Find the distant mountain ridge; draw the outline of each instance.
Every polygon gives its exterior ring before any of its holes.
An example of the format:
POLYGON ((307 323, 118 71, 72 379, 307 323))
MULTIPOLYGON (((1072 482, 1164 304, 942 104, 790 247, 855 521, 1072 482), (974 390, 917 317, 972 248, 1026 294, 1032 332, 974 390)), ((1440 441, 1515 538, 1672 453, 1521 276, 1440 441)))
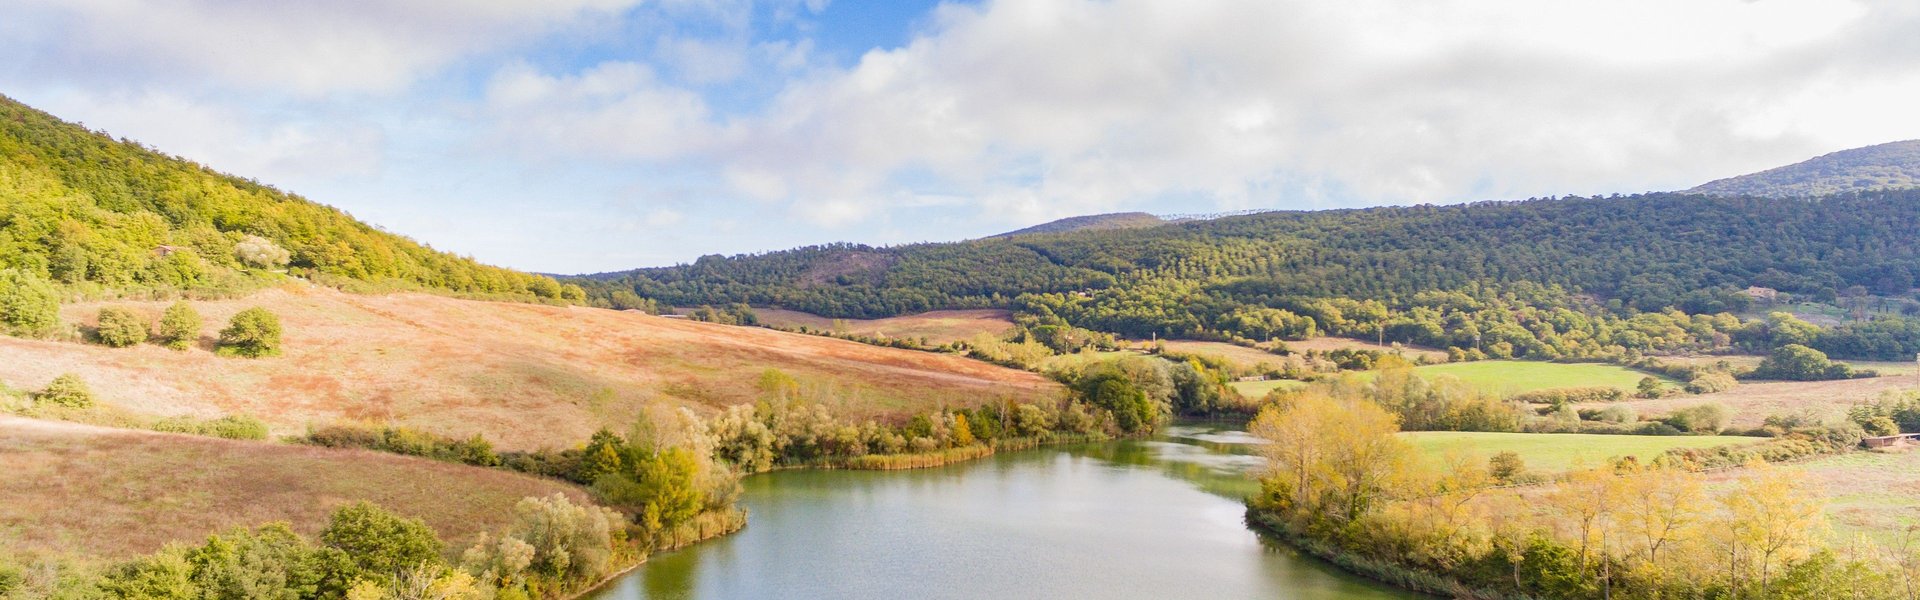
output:
POLYGON ((1716 180, 1685 191, 1689 193, 1725 196, 1788 197, 1809 197, 1844 192, 1920 187, 1920 140, 1907 140, 1835 152, 1798 163, 1745 175, 1716 180))
POLYGON ((1158 226, 1170 222, 1155 215, 1143 212, 1123 212, 1070 217, 988 237, 991 239, 1025 235, 1087 231, 1133 229, 1158 226))

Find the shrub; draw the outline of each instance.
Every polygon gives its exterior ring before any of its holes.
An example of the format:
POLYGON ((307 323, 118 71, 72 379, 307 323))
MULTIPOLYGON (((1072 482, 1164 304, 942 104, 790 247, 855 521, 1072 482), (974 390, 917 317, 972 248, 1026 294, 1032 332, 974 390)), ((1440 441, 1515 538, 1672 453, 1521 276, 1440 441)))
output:
POLYGON ((1686 391, 1693 394, 1706 394, 1727 391, 1733 389, 1737 384, 1737 380, 1730 374, 1723 372, 1716 371, 1702 374, 1689 381, 1685 387, 1686 391))
POLYGON ((1709 403, 1673 410, 1660 420, 1676 429, 1690 433, 1703 434, 1718 433, 1725 425, 1729 411, 1724 406, 1714 403, 1709 403))
POLYGON ((267 425, 258 419, 243 415, 232 415, 210 420, 201 420, 186 416, 175 417, 161 420, 153 425, 152 429, 156 431, 189 434, 237 440, 262 440, 267 439, 269 432, 267 425))
POLYGON ((1636 396, 1640 398, 1653 399, 1664 397, 1667 393, 1665 386, 1656 378, 1650 376, 1644 377, 1638 382, 1636 396))
POLYGON ((127 347, 144 342, 149 336, 147 321, 132 310, 124 307, 104 307, 98 313, 96 336, 101 344, 117 348, 127 347))
POLYGON ((1503 484, 1513 483, 1527 472, 1522 456, 1512 451, 1505 451, 1494 455, 1489 460, 1489 474, 1497 481, 1503 484))
POLYGON ((1776 349, 1750 374, 1750 378, 1767 380, 1818 381, 1850 378, 1856 375, 1847 364, 1831 362, 1825 353, 1799 344, 1787 344, 1776 349))
POLYGON ((231 319, 228 327, 220 332, 220 352, 224 355, 258 358, 279 355, 280 351, 282 329, 278 317, 271 312, 256 306, 240 312, 231 319))
POLYGON ((1885 416, 1875 416, 1860 424, 1865 432, 1869 435, 1874 436, 1886 436, 1895 435, 1900 433, 1900 429, 1898 425, 1891 417, 1885 416))
POLYGON ((1674 410, 1670 412, 1664 421, 1678 429, 1692 433, 1716 433, 1723 428, 1730 412, 1720 404, 1709 403, 1674 410))
POLYGON ((289 263, 290 253, 267 239, 257 236, 249 235, 235 245, 235 256, 243 263, 256 268, 269 269, 283 267, 289 263))
POLYGON ((202 326, 202 317, 186 301, 179 301, 168 307, 163 314, 156 332, 156 336, 160 344, 171 349, 182 350, 188 349, 200 337, 202 326))
POLYGON ((433 531, 422 520, 399 517, 367 501, 359 501, 340 508, 332 516, 327 527, 320 534, 320 541, 327 546, 344 552, 363 576, 385 583, 394 574, 423 565, 438 564, 443 547, 433 531))
POLYGON ((1548 389, 1519 394, 1513 397, 1515 401, 1532 404, 1547 404, 1557 406, 1564 404, 1607 402, 1614 402, 1626 399, 1627 393, 1620 388, 1600 386, 1586 386, 1548 389))
POLYGON ((0 328, 12 335, 27 337, 46 337, 59 329, 59 296, 52 284, 35 274, 23 270, 7 269, 0 271, 0 328))
POLYGON ((89 386, 75 374, 68 373, 56 377, 37 397, 37 402, 72 408, 90 408, 95 402, 95 397, 89 386))

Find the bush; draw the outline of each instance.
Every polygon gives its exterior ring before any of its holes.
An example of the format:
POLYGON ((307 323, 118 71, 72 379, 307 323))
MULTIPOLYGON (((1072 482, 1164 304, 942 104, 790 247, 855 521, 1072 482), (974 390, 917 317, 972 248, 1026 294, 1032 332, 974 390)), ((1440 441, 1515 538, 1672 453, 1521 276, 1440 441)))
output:
POLYGON ((26 337, 44 337, 55 333, 59 327, 59 295, 52 285, 44 279, 30 272, 12 269, 0 270, 0 328, 12 335, 26 337))
POLYGON ((267 425, 258 419, 243 415, 233 415, 210 420, 201 420, 185 416, 164 419, 154 424, 151 429, 162 432, 181 433, 237 440, 262 440, 267 439, 269 432, 267 425))
POLYGON ((365 500, 344 506, 335 512, 319 538, 324 545, 344 552, 364 576, 384 583, 397 573, 423 565, 439 564, 443 547, 432 529, 420 520, 399 517, 365 500))
POLYGON ((254 358, 280 355, 282 329, 278 317, 260 306, 239 312, 231 320, 228 327, 219 333, 220 354, 254 358))
POLYGON ((201 316, 186 301, 179 301, 168 307, 163 314, 156 332, 157 341, 163 346, 177 350, 185 350, 198 340, 203 325, 201 316))
POLYGON ((1516 401, 1532 404, 1548 404, 1557 407, 1564 404, 1570 404, 1604 402, 1616 402, 1626 399, 1627 393, 1618 387, 1588 386, 1547 389, 1519 394, 1512 398, 1516 401))
POLYGON ((1638 382, 1637 387, 1636 396, 1640 398, 1651 399, 1655 399, 1663 397, 1667 395, 1667 389, 1658 378, 1650 377, 1644 377, 1638 382))
POLYGON ((72 408, 88 408, 94 405, 95 397, 89 386, 75 374, 68 373, 56 377, 36 398, 38 402, 58 406, 72 408))
POLYGON ((1676 429, 1690 433, 1703 434, 1718 433, 1725 425, 1729 412, 1723 405, 1713 403, 1673 410, 1660 420, 1676 429))
POLYGON ((1831 362, 1825 353, 1799 344, 1788 344, 1775 349, 1749 376, 1753 379, 1772 380, 1813 381, 1847 379, 1856 375, 1847 364, 1831 362))
POLYGON ((1494 455, 1489 461, 1489 474, 1497 481, 1503 484, 1513 483, 1526 474, 1527 470, 1522 457, 1514 451, 1505 451, 1494 455))
POLYGON ((1687 392, 1694 394, 1706 394, 1727 391, 1733 389, 1737 384, 1736 379, 1728 373, 1715 371, 1702 374, 1694 378, 1687 383, 1685 388, 1687 392))
POLYGON ((290 260, 290 253, 267 239, 257 236, 249 235, 235 245, 235 257, 248 266, 265 269, 272 269, 286 266, 290 260))
POLYGON ((132 310, 124 307, 105 307, 99 311, 97 320, 96 337, 101 344, 111 347, 120 348, 132 346, 146 341, 149 335, 147 321, 132 310))

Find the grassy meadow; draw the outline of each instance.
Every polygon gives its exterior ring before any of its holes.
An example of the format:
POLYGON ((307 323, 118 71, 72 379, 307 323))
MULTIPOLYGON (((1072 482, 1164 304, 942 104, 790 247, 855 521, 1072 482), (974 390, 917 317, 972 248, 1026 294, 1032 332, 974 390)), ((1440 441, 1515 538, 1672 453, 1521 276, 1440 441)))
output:
POLYGON ((1914 500, 1920 496, 1920 451, 1908 447, 1900 450, 1859 452, 1827 457, 1786 467, 1800 473, 1824 486, 1829 500, 1825 510, 1832 522, 1836 541, 1846 541, 1863 534, 1883 543, 1900 544, 1909 528, 1920 526, 1920 504, 1914 500))
POLYGON ((1450 454, 1485 457, 1508 451, 1519 453, 1529 470, 1537 472, 1560 472, 1579 466, 1598 466, 1611 457, 1635 456, 1643 460, 1649 460, 1672 448, 1703 448, 1759 442, 1759 438, 1732 436, 1663 436, 1454 432, 1406 432, 1399 435, 1413 445, 1430 465, 1439 467, 1450 454))
MULTIPOLYGON (((124 349, 86 343, 0 337, 0 383, 22 390, 40 389, 59 373, 76 373, 111 407, 147 415, 250 415, 266 421, 277 434, 302 433, 308 426, 346 420, 395 423, 459 438, 481 433, 505 450, 578 445, 601 426, 624 428, 641 408, 687 407, 704 414, 759 398, 758 378, 770 368, 790 374, 810 396, 832 399, 828 407, 842 417, 903 418, 942 406, 960 407, 1008 399, 1052 398, 1061 388, 1042 376, 956 356, 888 348, 816 336, 662 318, 635 312, 463 300, 425 294, 355 295, 319 287, 292 284, 239 299, 193 302, 207 322, 200 348, 182 352, 146 344, 124 349), (235 312, 259 305, 279 315, 285 328, 284 356, 255 360, 222 359, 209 351, 213 336, 235 312)), ((125 306, 155 318, 166 302, 120 301, 64 305, 61 317, 68 322, 89 326, 102 306, 125 306)))
POLYGON ((1677 382, 1641 371, 1615 365, 1595 363, 1561 363, 1513 360, 1486 360, 1415 367, 1415 372, 1426 377, 1451 376, 1485 390, 1503 393, 1520 393, 1549 389, 1575 387, 1614 387, 1632 391, 1643 377, 1653 376, 1671 384, 1677 382))
POLYGON ((480 532, 501 530, 512 516, 512 507, 524 497, 562 493, 583 501, 586 491, 568 483, 498 470, 362 450, 344 450, 264 442, 250 442, 105 428, 0 415, 0 471, 8 474, 0 489, 0 548, 115 559, 152 552, 171 541, 197 540, 226 528, 284 521, 306 535, 317 533, 335 508, 356 500, 369 500, 399 514, 423 518, 456 552, 465 548, 480 532))
POLYGON ((754 313, 766 324, 781 328, 805 327, 811 330, 864 336, 915 340, 924 339, 933 344, 943 344, 970 339, 982 334, 999 335, 1014 327, 1009 311, 993 309, 965 310, 945 310, 878 319, 836 319, 799 311, 769 308, 755 308, 754 313))

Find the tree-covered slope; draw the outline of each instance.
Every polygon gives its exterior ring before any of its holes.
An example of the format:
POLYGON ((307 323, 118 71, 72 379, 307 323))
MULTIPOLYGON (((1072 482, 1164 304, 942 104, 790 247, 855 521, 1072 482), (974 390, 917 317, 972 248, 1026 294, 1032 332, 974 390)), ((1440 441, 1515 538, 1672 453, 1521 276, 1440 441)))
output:
POLYGON ((680 306, 734 302, 774 305, 835 316, 878 317, 931 309, 1003 306, 1020 294, 1082 292, 1146 284, 1199 286, 1214 294, 1247 299, 1293 296, 1366 298, 1394 303, 1426 292, 1525 282, 1553 286, 1646 310, 1694 304, 1706 309, 1718 297, 1701 292, 1756 286, 1829 297, 1855 285, 1888 295, 1908 293, 1920 271, 1920 246, 1910 242, 1920 223, 1920 191, 1882 191, 1799 201, 1672 194, 1259 214, 1133 230, 1090 231, 884 248, 837 244, 756 255, 705 257, 692 264, 594 276, 597 281, 680 306))
POLYGON ((546 277, 483 265, 377 229, 340 211, 253 181, 219 173, 197 164, 88 130, 0 95, 0 268, 21 270, 84 289, 124 290, 240 291, 259 279, 259 272, 285 266, 296 274, 347 287, 422 289, 500 298, 559 299, 575 292, 546 277), (256 260, 252 265, 243 264, 242 253, 256 260))
MULTIPOLYGON (((1275 212, 1130 230, 1089 231, 883 248, 838 244, 751 256, 706 257, 692 264, 595 276, 590 294, 632 293, 677 306, 744 302, 843 317, 880 317, 940 308, 1009 307, 1028 317, 1132 336, 1270 339, 1330 333, 1521 356, 1611 356, 1630 351, 1728 351, 1815 340, 1772 336, 1764 320, 1754 330, 1734 317, 1691 319, 1754 308, 1742 290, 1754 285, 1822 301, 1875 295, 1910 299, 1920 267, 1920 247, 1910 233, 1920 229, 1920 189, 1842 194, 1808 200, 1666 194, 1304 212, 1275 212)), ((1854 358, 1909 356, 1920 349, 1920 321, 1891 318, 1832 328, 1821 349, 1854 358)))
POLYGON ((1733 196, 1794 197, 1818 196, 1842 192, 1920 187, 1920 140, 1908 140, 1841 151, 1814 158, 1803 162, 1746 175, 1713 181, 1687 191, 1692 193, 1733 196))

